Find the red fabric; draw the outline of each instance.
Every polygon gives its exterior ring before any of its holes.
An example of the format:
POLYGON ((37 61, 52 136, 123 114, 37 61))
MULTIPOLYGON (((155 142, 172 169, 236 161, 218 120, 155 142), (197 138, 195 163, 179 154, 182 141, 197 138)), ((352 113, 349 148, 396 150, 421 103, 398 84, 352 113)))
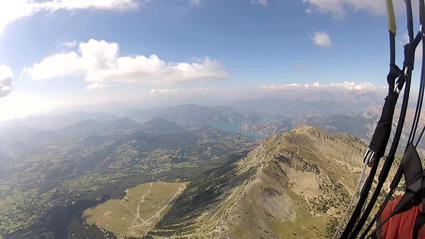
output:
MULTIPOLYGON (((422 210, 422 203, 418 206, 414 207, 408 211, 404 212, 405 213, 398 214, 391 218, 388 222, 383 225, 382 230, 382 239, 412 239, 413 235, 413 230, 416 218, 420 214, 422 210)), ((395 200, 389 202, 383 211, 381 217, 381 221, 382 221, 389 217, 390 213, 394 210, 396 206, 402 198, 401 196, 397 196, 395 200)), ((425 239, 425 226, 420 229, 418 236, 418 239, 425 239)))

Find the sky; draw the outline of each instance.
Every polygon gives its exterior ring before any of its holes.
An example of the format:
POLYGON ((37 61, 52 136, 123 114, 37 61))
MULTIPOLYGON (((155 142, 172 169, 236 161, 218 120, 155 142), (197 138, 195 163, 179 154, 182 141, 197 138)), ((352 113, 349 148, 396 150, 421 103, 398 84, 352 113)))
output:
MULTIPOLYGON (((362 90, 385 86, 389 60, 388 32, 385 1, 353 0, 133 0, 1 0, 0 5, 0 121, 18 117, 23 117, 65 107, 94 104, 112 101, 139 101, 168 94, 193 95, 201 94, 216 95, 236 95, 255 90, 271 90, 292 88, 337 87, 346 90, 362 90)), ((402 46, 406 39, 404 1, 394 0, 398 25, 398 64, 402 65, 402 46)))

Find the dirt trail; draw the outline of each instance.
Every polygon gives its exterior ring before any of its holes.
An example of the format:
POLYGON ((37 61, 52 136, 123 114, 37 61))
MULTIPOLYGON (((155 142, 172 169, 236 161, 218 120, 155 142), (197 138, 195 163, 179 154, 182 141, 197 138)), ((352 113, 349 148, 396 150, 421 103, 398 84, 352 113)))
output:
POLYGON ((297 135, 295 134, 291 139, 290 145, 292 146, 294 142, 294 138, 295 139, 297 135))
MULTIPOLYGON (((140 201, 137 206, 135 215, 135 219, 133 220, 132 224, 128 229, 129 234, 133 234, 134 235, 136 234, 135 229, 144 226, 149 226, 149 222, 150 223, 154 220, 160 218, 161 214, 178 196, 182 193, 185 188, 186 187, 179 187, 175 194, 168 200, 167 204, 157 211, 156 211, 154 215, 147 219, 146 220, 140 217, 140 206, 144 206, 141 204, 145 203, 145 200, 150 193, 152 188, 152 183, 150 183, 150 186, 148 191, 142 196, 140 201)), ((152 207, 152 204, 149 205, 152 207)))
POLYGON ((134 228, 139 227, 146 224, 146 221, 140 217, 140 205, 145 202, 145 199, 148 194, 150 194, 152 187, 153 183, 150 183, 148 191, 143 195, 142 195, 141 199, 138 204, 136 208, 135 218, 132 223, 132 224, 129 228, 129 232, 131 232, 131 234, 134 234, 134 228), (136 225, 136 223, 139 219, 142 223, 143 224, 136 225))

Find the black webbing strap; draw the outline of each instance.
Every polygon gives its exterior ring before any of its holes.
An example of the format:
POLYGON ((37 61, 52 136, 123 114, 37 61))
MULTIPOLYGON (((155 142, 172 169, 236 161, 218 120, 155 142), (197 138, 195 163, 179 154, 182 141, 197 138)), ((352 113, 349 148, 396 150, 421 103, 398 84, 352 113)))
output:
MULTIPOLYGON (((374 193, 371 199, 367 208, 366 208, 363 220, 359 220, 362 222, 365 222, 369 214, 373 208, 373 204, 375 203, 381 189, 383 185, 383 183, 386 179, 391 168, 392 163, 395 157, 388 158, 396 151, 390 150, 389 154, 385 163, 379 176, 379 181, 374 193)), ((399 182, 403 175, 402 168, 401 170, 401 166, 397 171, 397 172, 392 181, 390 186, 390 190, 382 206, 385 207, 389 201, 392 194, 397 187, 399 182)), ((381 209, 374 217, 371 222, 363 233, 360 238, 365 238, 367 234, 372 227, 375 222, 380 216, 381 209)), ((421 39, 421 35, 420 33, 416 35, 411 45, 413 47, 409 49, 412 51, 415 50, 421 39)), ((410 83, 410 71, 408 74, 408 78, 406 86, 406 91, 409 87, 410 83)), ((414 54, 408 54, 409 57, 413 57, 414 54)), ((404 79, 399 79, 398 82, 405 81, 404 79)), ((355 231, 358 231, 362 228, 359 228, 355 231)), ((404 76, 403 74, 400 78, 404 76)))
POLYGON ((389 95, 394 91, 395 85, 395 81, 402 73, 402 71, 398 66, 394 64, 390 64, 390 70, 387 76, 387 82, 389 87, 389 91, 388 95, 389 95))
POLYGON ((376 173, 378 166, 379 160, 377 157, 377 159, 372 166, 372 167, 366 180, 364 185, 364 189, 361 191, 363 192, 360 196, 359 200, 357 204, 349 221, 346 226, 344 231, 340 237, 341 239, 345 239, 348 238, 356 222, 357 222, 360 215, 365 202, 366 202, 368 192, 369 192, 372 185, 373 179, 376 173))
MULTIPOLYGON (((424 0, 419 0, 419 4, 420 22, 421 26, 420 27, 420 32, 422 36, 423 52, 422 57, 423 57, 422 61, 421 78, 422 78, 421 82, 425 81, 425 33, 424 35, 425 31, 425 4, 424 0)), ((415 145, 416 146, 418 145, 424 133, 425 129, 425 127, 424 126, 419 136, 415 145)))
MULTIPOLYGON (((406 72, 401 75, 398 80, 398 84, 406 82, 406 86, 403 98, 403 101, 400 113, 399 119, 394 137, 390 150, 383 166, 379 176, 378 183, 374 191, 366 208, 351 233, 349 237, 346 237, 351 239, 356 238, 368 218, 370 213, 374 207, 377 200, 379 196, 381 190, 385 182, 392 165, 396 152, 400 138, 402 132, 408 104, 410 91, 411 80, 411 76, 412 68, 408 65, 404 65, 403 68, 406 72)), ((406 47, 405 45, 405 58, 414 58, 414 52, 421 39, 421 34, 417 34, 413 41, 406 47)), ((405 64, 413 64, 414 60, 410 59, 411 60, 404 60, 405 64)))
POLYGON ((394 90, 396 79, 399 78, 397 85, 401 91, 401 88, 404 84, 404 80, 400 81, 403 76, 402 72, 399 67, 395 65, 395 36, 390 30, 390 70, 387 76, 387 80, 389 88, 389 92, 385 100, 380 119, 375 129, 369 148, 376 154, 370 173, 366 180, 358 202, 349 221, 346 226, 345 229, 340 238, 348 238, 355 224, 360 216, 363 207, 367 199, 368 194, 370 190, 376 173, 380 158, 384 155, 391 133, 392 124, 394 112, 397 101, 399 95, 397 91, 394 90))
POLYGON ((413 40, 412 43, 409 43, 404 46, 404 49, 405 57, 403 65, 408 67, 409 69, 413 70, 414 68, 414 60, 415 50, 416 46, 413 44, 413 40))
MULTIPOLYGON (((419 0, 419 6, 420 22, 423 27, 425 24, 425 5, 424 0, 419 0)), ((424 30, 425 30, 425 29, 421 29, 424 30)))
MULTIPOLYGON (((400 166, 402 172, 405 178, 406 186, 406 191, 402 198, 391 213, 390 216, 381 222, 368 238, 369 238, 374 234, 392 217, 397 214, 410 210, 411 208, 420 204, 422 200, 422 196, 425 191, 425 183, 422 182, 425 181, 424 172, 422 166, 421 161, 416 149, 413 144, 409 144, 407 147, 400 166)), ((381 206, 386 208, 386 203, 381 206)))
MULTIPOLYGON (((425 190, 423 190, 422 193, 422 213, 417 216, 414 226, 413 235, 413 239, 417 239, 420 230, 423 226, 425 223, 425 190)), ((422 28, 425 26, 425 7, 424 0, 420 0, 419 3, 419 7, 421 28, 422 40, 424 40, 424 33, 425 29, 422 28)), ((425 67, 425 63, 423 58, 422 72, 422 76, 420 77, 424 78, 425 77, 424 73, 425 67)), ((423 130, 418 140, 419 141, 415 144, 417 145, 422 136, 423 132, 423 130)), ((423 43, 425 47, 425 43, 423 42, 423 43)), ((422 50, 425 52, 425 49, 422 50)))
MULTIPOLYGON (((392 196, 393 192, 393 191, 390 190, 386 197, 384 201, 381 205, 378 212, 376 213, 374 217, 371 221, 366 229, 365 229, 360 237, 360 239, 364 239, 367 235, 368 233, 375 223, 376 221, 378 226, 381 222, 381 215, 385 208, 385 205, 387 205, 392 196)), ((383 229, 379 228, 376 234, 374 234, 375 237, 371 237, 376 239, 376 235, 380 239, 382 234, 382 230, 383 229)))
MULTIPOLYGON (((414 55, 416 47, 422 38, 421 33, 414 38, 411 0, 406 0, 407 20, 409 39, 409 43, 404 46, 404 53, 403 72, 399 71, 395 66, 395 37, 396 31, 391 0, 387 2, 387 9, 389 14, 390 30, 390 72, 387 77, 389 88, 389 93, 385 101, 382 114, 374 133, 370 146, 370 149, 376 153, 371 171, 365 183, 365 188, 362 192, 356 207, 340 238, 344 239, 349 238, 351 239, 356 238, 362 228, 374 206, 393 163, 400 139, 404 123, 408 105, 411 81, 411 75, 414 65, 414 55), (392 102, 396 102, 398 95, 402 89, 404 84, 406 84, 403 100, 397 127, 391 147, 379 177, 378 183, 366 208, 362 215, 361 213, 367 199, 371 186, 373 180, 376 173, 376 168, 379 163, 380 158, 384 155, 391 131, 392 119, 391 110, 393 114, 392 102), (398 77, 397 85, 392 82, 398 77), (389 97, 394 93, 397 97, 389 97)), ((402 174, 400 169, 397 176, 393 181, 398 181, 402 174)), ((412 191, 405 194, 405 199, 411 198, 412 191)))
POLYGON ((422 177, 423 170, 421 162, 421 160, 416 149, 412 143, 410 143, 407 147, 404 157, 402 158, 401 165, 405 180, 406 188, 407 192, 409 190, 414 192, 418 192, 421 190, 422 186, 422 181, 420 180, 422 177))
POLYGON ((422 213, 418 215, 415 222, 414 226, 413 235, 413 239, 417 239, 418 237, 419 232, 421 228, 422 228, 425 223, 425 214, 423 213, 422 213))
POLYGON ((403 98, 402 108, 401 109, 396 131, 394 137, 390 150, 380 173, 378 180, 378 182, 369 202, 361 217, 357 222, 357 224, 352 231, 349 237, 344 237, 347 238, 356 238, 367 219, 374 206, 390 170, 393 162, 400 138, 402 131, 407 110, 408 103, 410 90, 410 80, 406 81, 406 86, 403 98))
MULTIPOLYGON (((423 198, 422 200, 422 211, 417 217, 415 221, 414 227, 413 230, 413 239, 417 239, 418 237, 419 232, 421 228, 422 228, 425 223, 425 202, 424 204, 425 200, 423 198)), ((423 197, 425 196, 423 192, 422 194, 422 198, 423 197)))
MULTIPOLYGON (((419 5, 420 21, 421 25, 425 25, 425 7, 424 0, 419 0, 419 5)), ((424 28, 423 30, 425 30, 424 28)))
MULTIPOLYGON (((369 147, 372 150, 377 153, 377 158, 381 158, 384 154, 388 143, 391 132, 393 118, 394 112, 398 97, 399 96, 397 92, 391 91, 391 93, 385 98, 385 102, 383 107, 381 116, 376 127, 371 141, 369 147)), ((394 77, 393 82, 396 81, 394 77)))
MULTIPOLYGON (((348 222, 340 238, 349 238, 354 226, 358 221, 370 190, 376 173, 380 158, 383 156, 391 134, 392 123, 395 107, 398 97, 398 91, 395 91, 395 81, 398 76, 397 86, 400 91, 405 82, 402 72, 394 63, 393 54, 391 56, 391 61, 389 74, 387 75, 387 79, 389 87, 389 93, 385 100, 381 116, 373 135, 369 148, 376 153, 376 156, 369 174, 366 180, 358 202, 349 221, 348 222)), ((404 102, 408 97, 410 87, 406 87, 405 91, 404 102)), ((403 125, 404 121, 403 111, 400 116, 403 120, 399 120, 399 124, 403 125)), ((390 39, 391 43, 394 43, 394 35, 390 34, 390 39)), ((395 45, 390 43, 392 53, 395 51, 395 45)), ((397 137, 395 137, 395 138, 397 142, 397 137)), ((387 157, 386 164, 388 159, 387 157)))
MULTIPOLYGON (((377 154, 376 157, 380 158, 384 155, 385 151, 391 132, 392 122, 395 108, 399 94, 394 91, 396 79, 402 75, 402 70, 398 66, 393 63, 393 54, 395 50, 395 45, 393 45, 394 40, 394 36, 390 31, 390 43, 391 57, 390 70, 387 76, 387 82, 389 87, 389 91, 384 104, 381 115, 380 119, 376 127, 370 143, 369 148, 377 154)), ((399 81, 397 85, 402 85, 399 81)))
MULTIPOLYGON (((420 7, 419 7, 421 26, 421 32, 413 39, 413 27, 412 8, 410 0, 406 0, 407 17, 408 19, 407 23, 409 35, 409 43, 405 47, 405 58, 403 70, 406 70, 402 73, 406 74, 406 79, 409 83, 411 75, 411 72, 414 66, 414 55, 416 47, 420 41, 424 39, 424 35, 425 15, 424 0, 420 0, 420 7)), ((380 229, 385 222, 394 215, 410 208, 420 202, 418 196, 425 199, 425 188, 421 185, 425 185, 425 177, 420 177, 419 180, 408 179, 411 184, 399 204, 390 217, 381 223, 368 238, 372 236, 376 236, 375 232, 380 229), (417 185, 420 185, 420 189, 421 193, 415 192, 417 185)), ((380 219, 383 208, 385 208, 390 198, 398 184, 401 178, 403 173, 409 177, 413 177, 418 172, 408 172, 405 167, 399 167, 397 172, 391 183, 390 190, 382 206, 362 235, 361 238, 364 238, 367 233, 371 228, 373 223, 378 219, 380 219)), ((414 137, 414 129, 416 132, 417 123, 415 121, 419 120, 419 114, 415 113, 415 118, 413 127, 412 128, 411 136, 408 143, 411 148, 414 148, 412 144, 414 137)), ((422 74, 422 79, 424 76, 424 63, 423 61, 422 74)), ((425 126, 416 144, 417 145, 425 129, 425 126)), ((392 39, 390 44, 394 44, 394 39, 392 39)), ((372 199, 369 203, 375 203, 372 199)), ((385 181, 386 176, 381 178, 385 181)), ((417 161, 421 167, 420 160, 417 161)), ((411 153, 414 150, 408 149, 411 153)), ((417 106, 417 110, 422 108, 417 106)), ((417 227, 419 227, 419 221, 417 227)))

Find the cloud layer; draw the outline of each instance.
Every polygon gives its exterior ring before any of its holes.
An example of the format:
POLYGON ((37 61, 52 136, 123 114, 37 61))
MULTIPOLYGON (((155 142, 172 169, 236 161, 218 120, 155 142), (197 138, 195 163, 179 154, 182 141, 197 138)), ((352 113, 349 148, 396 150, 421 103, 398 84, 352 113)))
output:
POLYGON ((198 93, 207 92, 211 90, 208 88, 192 88, 190 89, 183 90, 177 89, 152 89, 150 90, 150 94, 155 95, 162 95, 175 94, 182 93, 180 94, 191 93, 198 93))
POLYGON ((267 6, 269 5, 268 0, 253 0, 249 3, 256 5, 258 4, 263 6, 267 6))
MULTIPOLYGON (((303 0, 304 3, 308 5, 307 13, 329 13, 336 18, 340 18, 346 15, 347 10, 353 10, 355 11, 364 10, 370 13, 380 15, 386 15, 386 10, 385 1, 363 0, 303 0)), ((404 9, 403 6, 403 1, 394 1, 395 7, 396 10, 400 9, 404 9)))
POLYGON ((310 84, 299 84, 295 83, 279 85, 263 85, 259 88, 265 90, 293 90, 314 89, 337 90, 363 91, 374 91, 381 88, 377 87, 376 86, 369 82, 358 83, 352 82, 335 83, 325 84, 320 84, 317 82, 310 84))
MULTIPOLYGON (((116 43, 109 43, 105 41, 98 41, 92 39, 85 43, 80 43, 78 52, 74 51, 48 56, 39 62, 34 63, 32 67, 26 68, 21 72, 21 79, 36 80, 40 80, 71 77, 82 77, 87 81, 93 83, 119 82, 146 85, 157 85, 191 81, 219 80, 230 76, 219 63, 213 60, 206 58, 199 62, 189 63, 184 62, 176 63, 167 63, 159 58, 157 55, 132 57, 128 56, 119 56, 119 45, 116 43)), ((88 89, 95 89, 102 85, 98 84, 89 86, 88 89)))
POLYGON ((112 87, 112 85, 102 83, 98 82, 93 82, 95 83, 89 84, 86 88, 86 90, 92 91, 93 90, 99 90, 112 87))
POLYGON ((188 0, 189 5, 194 6, 200 6, 201 4, 201 0, 188 0))
POLYGON ((68 11, 78 10, 95 9, 113 11, 127 11, 136 10, 147 3, 150 0, 139 0, 141 1, 133 0, 58 0, 46 1, 24 0, 13 0, 9 1, 3 0, 0 3, 0 33, 2 33, 7 25, 12 22, 25 17, 31 16, 39 12, 45 11, 48 12, 54 12, 60 10, 70 10, 68 11))
POLYGON ((0 97, 2 97, 6 96, 11 92, 12 88, 13 73, 11 68, 5 65, 0 65, 0 97))
POLYGON ((326 47, 331 47, 332 45, 332 43, 329 36, 330 35, 325 32, 315 32, 313 35, 312 39, 313 43, 319 46, 326 47))

